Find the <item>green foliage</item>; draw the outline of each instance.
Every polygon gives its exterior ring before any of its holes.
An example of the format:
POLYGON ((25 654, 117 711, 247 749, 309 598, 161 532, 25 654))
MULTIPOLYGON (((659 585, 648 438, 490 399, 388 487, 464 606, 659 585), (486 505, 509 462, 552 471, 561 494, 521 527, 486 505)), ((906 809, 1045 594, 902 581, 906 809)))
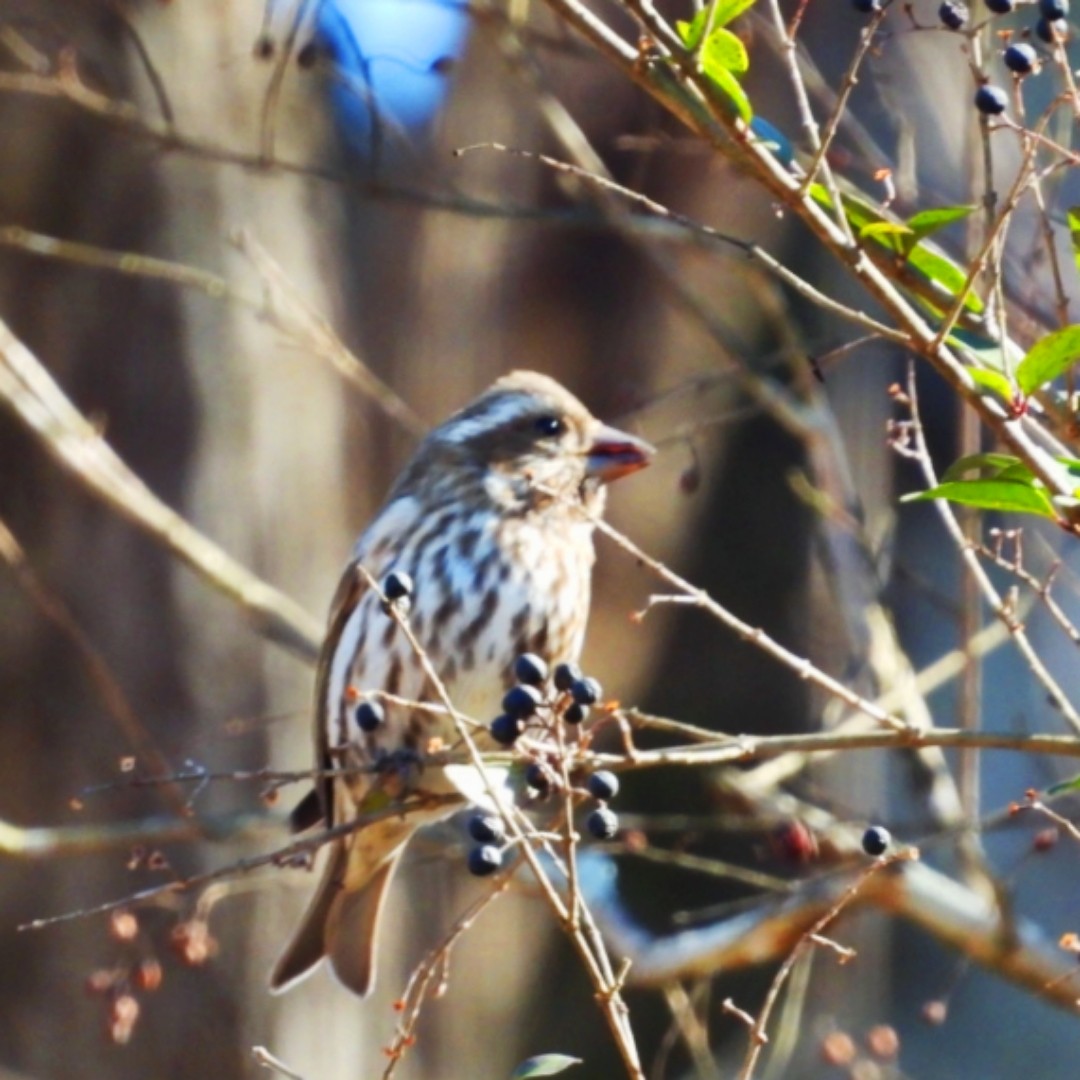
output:
POLYGON ((1045 386, 1066 372, 1080 357, 1080 325, 1072 325, 1051 333, 1038 341, 1026 355, 1016 369, 1016 379, 1020 391, 1027 396, 1045 386))
POLYGON ((1014 395, 1013 385, 1005 375, 998 371, 990 369, 970 367, 968 371, 973 381, 979 388, 994 393, 1004 401, 1012 403, 1014 395))
POLYGON ((550 1076, 564 1071, 574 1065, 582 1063, 581 1059, 558 1053, 549 1053, 531 1057, 520 1063, 511 1075, 510 1080, 530 1080, 530 1078, 550 1076))
MULTIPOLYGON (((939 230, 970 215, 976 207, 968 205, 938 207, 919 212, 906 221, 900 221, 865 198, 850 192, 841 192, 841 200, 845 218, 861 239, 872 241, 879 247, 895 255, 928 280, 942 286, 950 295, 957 296, 963 291, 967 278, 966 272, 941 252, 922 242, 939 230)), ((809 193, 818 204, 827 209, 833 209, 832 199, 824 185, 816 183, 810 186, 809 193)), ((982 301, 969 291, 963 306, 977 315, 985 309, 982 301)))
POLYGON ((1067 222, 1069 226, 1074 262, 1078 270, 1080 270, 1080 207, 1072 207, 1067 210, 1067 222))
POLYGON ((941 499, 985 510, 1030 514, 1053 519, 1058 518, 1046 489, 1024 463, 1014 456, 997 453, 968 455, 954 463, 942 477, 942 482, 929 490, 903 496, 901 502, 914 502, 941 499), (969 479, 968 473, 980 474, 969 479))
POLYGON ((749 68, 749 57, 744 44, 735 34, 725 28, 727 24, 750 7, 757 0, 719 0, 697 13, 691 22, 677 21, 676 28, 686 48, 697 55, 701 71, 730 104, 743 122, 748 124, 753 116, 751 104, 737 77, 746 73, 749 68), (711 25, 707 38, 702 38, 711 25))

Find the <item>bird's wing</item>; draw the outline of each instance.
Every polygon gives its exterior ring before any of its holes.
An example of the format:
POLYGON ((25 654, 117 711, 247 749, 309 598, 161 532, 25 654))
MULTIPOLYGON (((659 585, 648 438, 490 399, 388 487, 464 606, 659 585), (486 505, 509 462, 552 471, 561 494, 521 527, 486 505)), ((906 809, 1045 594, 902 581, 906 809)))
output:
MULTIPOLYGON (((327 770, 333 767, 329 737, 328 694, 331 669, 344 628, 369 586, 365 577, 359 573, 359 559, 353 559, 347 566, 340 580, 331 603, 327 633, 321 650, 316 673, 314 720, 315 758, 319 768, 327 770)), ((328 827, 335 824, 334 815, 333 781, 329 776, 316 781, 316 788, 323 819, 328 827)))

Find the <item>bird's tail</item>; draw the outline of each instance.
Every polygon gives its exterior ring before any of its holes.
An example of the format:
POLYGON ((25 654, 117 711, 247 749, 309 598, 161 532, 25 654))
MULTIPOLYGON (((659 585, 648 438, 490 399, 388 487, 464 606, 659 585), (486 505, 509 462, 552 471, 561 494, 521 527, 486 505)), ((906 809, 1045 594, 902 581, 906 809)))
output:
POLYGON ((307 975, 324 957, 328 957, 335 975, 348 989, 365 997, 373 987, 375 971, 375 950, 379 920, 387 890, 405 844, 415 827, 399 821, 387 821, 365 828, 333 845, 320 884, 292 938, 278 959, 271 973, 270 986, 274 992, 283 992, 307 975))

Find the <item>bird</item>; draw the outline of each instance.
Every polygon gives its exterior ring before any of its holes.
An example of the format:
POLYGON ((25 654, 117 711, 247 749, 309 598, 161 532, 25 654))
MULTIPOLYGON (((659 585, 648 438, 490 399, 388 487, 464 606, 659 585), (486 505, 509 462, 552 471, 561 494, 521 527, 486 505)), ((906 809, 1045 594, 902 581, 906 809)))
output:
MULTIPOLYGON (((604 509, 607 484, 649 465, 655 451, 645 440, 602 423, 571 393, 550 376, 514 370, 427 434, 392 486, 383 506, 357 541, 333 599, 316 673, 314 719, 317 770, 333 770, 293 812, 294 829, 341 825, 369 809, 380 782, 379 762, 418 760, 432 747, 453 748, 458 740, 452 717, 406 703, 440 703, 436 690, 400 624, 388 614, 389 580, 410 585, 408 624, 460 715, 482 718, 496 714, 502 696, 513 683, 515 659, 528 652, 551 664, 576 661, 582 648, 590 604, 594 522, 604 509)), ((395 867, 415 829, 454 811, 443 808, 376 821, 331 842, 321 880, 295 932, 271 971, 270 989, 280 993, 304 978, 326 957, 339 983, 364 998, 373 989, 378 925, 395 867)), ((432 767, 421 772, 422 790, 449 792, 453 786, 432 767)), ((480 748, 493 745, 480 734, 480 748)))

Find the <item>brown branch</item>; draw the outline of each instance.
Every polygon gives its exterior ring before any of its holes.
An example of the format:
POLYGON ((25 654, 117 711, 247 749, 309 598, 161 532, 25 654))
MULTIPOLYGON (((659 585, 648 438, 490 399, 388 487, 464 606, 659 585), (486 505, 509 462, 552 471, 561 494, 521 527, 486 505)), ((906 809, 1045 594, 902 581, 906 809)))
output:
POLYGON ((307 662, 316 658, 323 630, 321 623, 280 592, 250 572, 161 501, 140 480, 79 411, 29 349, 13 335, 7 325, 0 322, 0 399, 47 451, 80 484, 196 571, 203 579, 237 603, 259 633, 307 662))

